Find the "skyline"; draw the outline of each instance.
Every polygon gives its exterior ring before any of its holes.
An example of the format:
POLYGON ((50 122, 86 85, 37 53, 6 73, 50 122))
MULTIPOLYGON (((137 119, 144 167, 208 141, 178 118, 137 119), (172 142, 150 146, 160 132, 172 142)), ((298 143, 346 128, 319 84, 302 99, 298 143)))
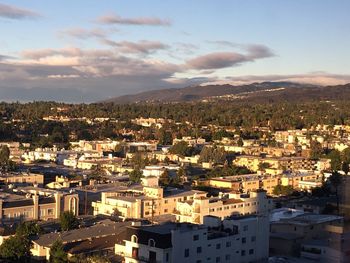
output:
POLYGON ((46 2, 35 0, 30 2, 14 1, 0 1, 0 20, 3 36, 0 40, 0 97, 4 100, 54 100, 72 102, 92 102, 117 96, 151 90, 209 83, 228 83, 239 84, 252 82, 285 80, 321 84, 344 84, 350 81, 349 67, 350 39, 347 26, 350 21, 347 13, 350 7, 349 1, 319 1, 315 4, 311 1, 228 1, 220 1, 220 5, 212 1, 180 1, 169 3, 159 1, 130 1, 126 2, 120 1, 74 1, 46 2))

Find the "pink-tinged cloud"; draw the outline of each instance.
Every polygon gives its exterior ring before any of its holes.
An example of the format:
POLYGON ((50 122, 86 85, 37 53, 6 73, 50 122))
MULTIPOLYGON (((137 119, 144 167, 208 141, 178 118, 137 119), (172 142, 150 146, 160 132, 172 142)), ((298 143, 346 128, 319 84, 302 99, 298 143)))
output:
POLYGON ((187 61, 187 66, 191 69, 201 70, 210 69, 217 69, 229 67, 245 62, 247 60, 246 56, 243 55, 238 53, 230 52, 215 52, 217 53, 213 53, 197 57, 187 61))
POLYGON ((81 39, 98 38, 103 38, 106 36, 106 32, 104 30, 97 28, 93 29, 75 28, 71 28, 69 29, 63 30, 59 32, 59 35, 63 36, 67 36, 75 38, 81 39))
POLYGON ((252 62, 258 59, 266 58, 274 56, 273 52, 267 47, 262 45, 250 45, 245 48, 246 52, 245 54, 236 52, 217 52, 204 55, 191 59, 186 62, 187 67, 190 69, 200 70, 217 69, 231 67, 240 65, 246 62, 252 62))
POLYGON ((0 2, 0 17, 6 18, 9 19, 16 19, 14 20, 26 19, 37 18, 41 16, 41 15, 33 11, 27 9, 23 9, 18 7, 2 4, 0 2))
POLYGON ((110 25, 116 24, 127 25, 139 25, 158 26, 170 26, 171 24, 169 20, 162 19, 154 17, 146 17, 128 18, 124 18, 119 16, 115 14, 108 14, 110 15, 105 15, 97 18, 96 21, 101 24, 110 25))
POLYGON ((147 54, 152 53, 158 50, 163 50, 168 48, 168 45, 158 41, 151 41, 143 40, 136 42, 125 41, 117 42, 106 39, 103 39, 102 42, 106 44, 117 48, 120 52, 127 53, 140 53, 147 54))

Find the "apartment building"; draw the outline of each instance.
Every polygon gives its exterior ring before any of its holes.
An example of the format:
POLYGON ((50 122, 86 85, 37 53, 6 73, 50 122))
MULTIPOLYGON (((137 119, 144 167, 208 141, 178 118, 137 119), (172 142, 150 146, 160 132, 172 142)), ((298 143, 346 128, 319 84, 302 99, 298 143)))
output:
POLYGON ((214 216, 223 219, 232 216, 255 214, 267 215, 272 208, 273 205, 272 200, 267 198, 265 191, 259 190, 257 191, 253 191, 248 194, 230 193, 217 198, 211 197, 211 198, 200 196, 193 198, 193 200, 189 200, 177 202, 176 208, 174 212, 177 222, 185 222, 197 224, 202 224, 206 215, 214 216))
POLYGON ((300 172, 296 173, 284 174, 281 178, 281 185, 286 186, 291 186, 295 189, 304 189, 308 190, 312 188, 311 187, 315 186, 315 187, 320 185, 316 183, 319 182, 322 186, 321 178, 322 180, 322 176, 321 174, 311 173, 302 173, 300 172))
POLYGON ((109 215, 116 214, 123 218, 150 218, 154 216, 172 213, 176 207, 177 202, 192 200, 196 197, 206 197, 207 192, 192 190, 184 190, 173 188, 169 188, 165 189, 158 186, 145 186, 139 190, 129 190, 113 192, 103 192, 101 196, 101 201, 92 202, 92 206, 94 210, 94 215, 100 214, 109 215))
POLYGON ((234 192, 240 191, 241 192, 246 193, 257 190, 261 189, 265 190, 268 194, 272 194, 273 190, 280 182, 280 176, 273 176, 268 174, 264 175, 252 174, 245 174, 247 175, 232 176, 212 178, 205 181, 198 182, 206 185, 212 187, 222 189, 230 189, 234 192))
POLYGON ((260 164, 264 163, 268 164, 270 169, 285 170, 293 171, 304 170, 315 170, 319 171, 326 170, 330 168, 330 160, 326 159, 315 160, 303 157, 264 157, 243 155, 241 156, 237 156, 233 163, 238 166, 244 166, 251 170, 256 172, 260 170, 260 164))
POLYGON ((188 263, 215 262, 255 262, 267 260, 268 256, 268 220, 263 217, 252 216, 246 217, 229 218, 222 221, 218 218, 209 216, 205 218, 203 225, 196 225, 185 223, 168 223, 159 225, 143 226, 133 226, 127 227, 125 239, 122 243, 117 243, 115 247, 116 254, 123 256, 126 263, 157 262, 173 263, 178 262, 188 263))

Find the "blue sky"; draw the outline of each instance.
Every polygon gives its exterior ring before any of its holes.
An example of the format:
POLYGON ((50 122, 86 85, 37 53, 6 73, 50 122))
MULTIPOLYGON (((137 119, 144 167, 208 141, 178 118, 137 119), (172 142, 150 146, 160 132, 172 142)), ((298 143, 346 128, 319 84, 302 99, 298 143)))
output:
POLYGON ((274 81, 285 80, 323 84, 341 84, 350 82, 350 28, 350 1, 344 0, 240 0, 220 0, 134 1, 102 0, 46 1, 42 0, 20 1, 0 1, 0 97, 4 100, 15 100, 52 99, 66 101, 95 101, 116 96, 154 89, 181 87, 194 84, 221 83, 239 84, 260 81, 274 81))

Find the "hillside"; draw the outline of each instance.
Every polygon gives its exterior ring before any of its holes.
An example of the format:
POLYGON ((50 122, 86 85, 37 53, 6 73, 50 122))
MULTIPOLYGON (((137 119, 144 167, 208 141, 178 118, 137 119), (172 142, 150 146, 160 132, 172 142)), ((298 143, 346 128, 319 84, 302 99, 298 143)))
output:
POLYGON ((133 103, 146 102, 153 103, 158 102, 162 103, 173 102, 206 101, 228 100, 237 101, 268 102, 289 101, 308 101, 331 100, 341 100, 350 99, 350 84, 334 86, 318 86, 306 84, 302 84, 287 82, 263 82, 237 86, 227 84, 221 85, 194 86, 176 89, 168 89, 149 91, 131 95, 122 96, 111 99, 105 102, 112 102, 120 104, 125 103, 133 103))

